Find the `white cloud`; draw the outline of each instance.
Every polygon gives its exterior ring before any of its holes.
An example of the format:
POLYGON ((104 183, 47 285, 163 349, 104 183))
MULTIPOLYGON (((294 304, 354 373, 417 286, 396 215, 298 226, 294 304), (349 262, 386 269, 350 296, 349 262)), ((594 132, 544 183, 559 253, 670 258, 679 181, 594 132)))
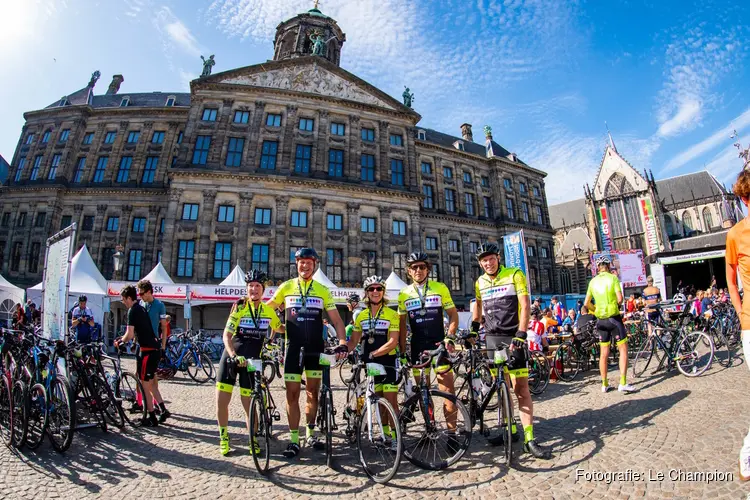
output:
POLYGON ((163 6, 155 13, 154 23, 160 31, 165 33, 170 40, 188 54, 196 57, 201 55, 200 44, 181 20, 174 15, 169 7, 163 6))
POLYGON ((739 132, 741 132, 750 125, 750 108, 733 120, 726 126, 720 129, 705 139, 683 151, 668 161, 661 173, 663 173, 675 170, 693 161, 715 149, 722 144, 731 144, 730 136, 735 128, 739 132))

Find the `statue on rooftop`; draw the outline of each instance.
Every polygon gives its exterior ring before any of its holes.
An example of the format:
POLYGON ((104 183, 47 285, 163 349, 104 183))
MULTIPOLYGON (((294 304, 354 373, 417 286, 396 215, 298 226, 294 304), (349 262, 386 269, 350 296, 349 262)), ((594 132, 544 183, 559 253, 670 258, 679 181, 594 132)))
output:
POLYGON ((100 71, 97 70, 92 73, 91 78, 88 84, 89 87, 94 87, 101 75, 100 71))
POLYGON ((314 32, 310 35, 310 39, 313 43, 312 51, 312 55, 323 56, 325 47, 325 40, 323 34, 318 32, 314 32))
POLYGON ((405 86, 405 90, 402 95, 403 97, 404 105, 410 108, 412 107, 412 104, 414 100, 414 95, 410 90, 409 88, 405 86))
POLYGON ((201 77, 205 77, 210 76, 211 72, 212 72, 212 68, 215 64, 214 55, 210 55, 209 59, 205 59, 201 54, 201 58, 203 62, 203 69, 201 77))

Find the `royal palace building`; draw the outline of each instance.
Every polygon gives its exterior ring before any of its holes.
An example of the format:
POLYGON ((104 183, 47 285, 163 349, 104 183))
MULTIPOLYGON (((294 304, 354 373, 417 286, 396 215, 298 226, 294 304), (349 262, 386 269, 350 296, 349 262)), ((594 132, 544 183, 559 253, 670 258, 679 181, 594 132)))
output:
POLYGON ((85 243, 106 278, 113 278, 115 251, 120 247, 126 258, 122 279, 138 280, 160 260, 176 282, 219 283, 238 262, 244 268, 265 268, 276 283, 289 277, 296 248, 310 245, 318 249, 325 274, 338 285, 357 286, 366 275, 397 273, 405 279, 406 255, 422 249, 434 258, 434 276, 450 286, 458 304, 466 304, 479 271, 473 251, 480 242, 501 241, 504 234, 524 229, 529 253, 529 278, 533 291, 552 292, 554 285, 553 235, 546 200, 543 171, 531 167, 493 141, 490 127, 484 127, 484 140, 475 143, 471 125, 462 124, 459 137, 422 127, 407 88, 402 103, 338 66, 346 37, 335 21, 314 9, 278 24, 272 61, 211 75, 212 58, 206 60, 203 75, 190 83, 190 93, 165 92, 133 93, 120 91, 125 78, 116 74, 105 94, 94 93, 99 73, 94 73, 88 85, 41 110, 28 112, 0 199, 0 271, 12 281, 28 285, 41 281, 46 238, 74 222, 78 225, 76 248, 85 243))

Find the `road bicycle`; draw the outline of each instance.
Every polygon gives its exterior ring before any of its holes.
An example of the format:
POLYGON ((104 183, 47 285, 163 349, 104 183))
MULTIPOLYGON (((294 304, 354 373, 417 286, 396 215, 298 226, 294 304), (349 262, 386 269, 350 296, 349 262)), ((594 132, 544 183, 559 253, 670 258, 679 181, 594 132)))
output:
POLYGON ((201 384, 215 379, 215 371, 213 363, 207 354, 201 351, 194 346, 190 334, 186 332, 177 335, 173 335, 173 339, 167 347, 165 355, 159 364, 160 374, 165 375, 171 373, 172 377, 177 371, 187 372, 191 379, 201 384))

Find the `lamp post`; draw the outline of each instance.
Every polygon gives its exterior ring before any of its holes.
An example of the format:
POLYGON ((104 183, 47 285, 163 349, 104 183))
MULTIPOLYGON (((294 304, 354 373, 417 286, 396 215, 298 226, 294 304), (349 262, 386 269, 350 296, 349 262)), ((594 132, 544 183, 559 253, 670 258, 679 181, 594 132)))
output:
POLYGON ((115 280, 120 280, 120 274, 122 270, 124 263, 124 252, 123 254, 124 247, 121 245, 117 245, 116 250, 113 256, 114 272, 115 276, 115 280))

